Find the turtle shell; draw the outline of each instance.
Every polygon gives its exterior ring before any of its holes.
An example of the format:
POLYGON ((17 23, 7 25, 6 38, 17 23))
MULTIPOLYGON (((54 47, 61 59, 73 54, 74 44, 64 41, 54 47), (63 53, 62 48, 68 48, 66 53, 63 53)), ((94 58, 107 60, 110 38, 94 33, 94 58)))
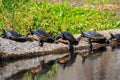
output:
POLYGON ((120 40, 120 34, 115 34, 114 37, 118 42, 119 44, 120 40))
POLYGON ((6 38, 11 39, 16 39, 22 36, 22 35, 17 32, 18 31, 11 30, 9 30, 4 33, 4 34, 6 38))
POLYGON ((14 30, 7 30, 9 31, 5 31, 2 35, 3 38, 5 38, 13 40, 19 42, 23 42, 27 41, 27 40, 26 36, 21 35, 21 34, 14 30))
POLYGON ((34 39, 38 40, 39 39, 44 42, 54 42, 53 38, 47 33, 45 31, 41 30, 32 30, 31 34, 32 34, 34 39))
POLYGON ((119 39, 120 39, 120 34, 116 34, 115 33, 114 38, 119 39))
POLYGON ((88 38, 92 38, 91 39, 92 42, 97 42, 102 43, 106 42, 106 37, 103 37, 105 36, 94 31, 86 31, 88 32, 84 32, 84 37, 88 38))
POLYGON ((66 31, 65 32, 61 32, 62 36, 62 37, 64 40, 68 40, 71 44, 77 45, 78 43, 78 42, 71 33, 70 33, 66 31))

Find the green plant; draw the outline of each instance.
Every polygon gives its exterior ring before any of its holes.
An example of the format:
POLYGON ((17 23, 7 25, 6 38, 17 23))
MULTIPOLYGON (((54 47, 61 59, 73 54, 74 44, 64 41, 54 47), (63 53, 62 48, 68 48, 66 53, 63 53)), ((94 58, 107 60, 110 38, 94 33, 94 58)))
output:
POLYGON ((36 28, 42 29, 50 33, 54 36, 60 32, 65 30, 69 31, 74 34, 79 33, 79 29, 81 29, 85 31, 88 30, 92 29, 99 30, 107 29, 118 28, 120 27, 118 23, 119 23, 119 20, 114 20, 115 14, 113 11, 100 11, 95 9, 91 9, 76 7, 71 7, 67 2, 63 3, 57 3, 53 4, 47 3, 36 2, 32 0, 25 0, 20 1, 10 0, 7 2, 7 0, 1 2, 2 0, 0 2, 1 9, 0 7, 0 12, 1 10, 0 19, 0 27, 6 27, 7 29, 11 29, 9 28, 14 27, 14 29, 24 34, 26 34, 28 31, 28 27, 32 27, 34 29, 38 29, 36 28), (8 5, 5 4, 6 1, 8 5))

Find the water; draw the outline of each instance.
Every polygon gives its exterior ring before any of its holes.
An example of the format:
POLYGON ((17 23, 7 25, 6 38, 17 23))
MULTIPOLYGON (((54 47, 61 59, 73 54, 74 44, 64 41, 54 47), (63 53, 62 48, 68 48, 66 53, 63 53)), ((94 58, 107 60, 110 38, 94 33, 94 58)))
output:
MULTIPOLYGON (((26 72, 28 72, 32 73, 32 77, 29 79, 32 80, 36 75, 34 74, 37 74, 37 76, 43 75, 47 73, 51 68, 54 64, 58 64, 57 74, 56 75, 55 80, 120 80, 120 48, 118 47, 117 47, 114 49, 113 49, 109 46, 107 47, 103 47, 99 49, 94 50, 92 54, 88 56, 84 56, 84 55, 86 51, 82 51, 82 54, 81 51, 77 51, 73 57, 70 61, 67 60, 68 56, 61 57, 60 59, 66 59, 66 64, 60 64, 56 63, 56 58, 47 62, 42 61, 41 58, 41 57, 30 59, 17 61, 15 62, 9 62, 5 64, 0 66, 0 80, 5 80, 3 79, 12 80, 21 80, 26 72), (40 66, 41 65, 43 66, 40 66)), ((48 56, 44 57, 45 58, 47 59, 48 56)), ((54 55, 51 55, 48 57, 52 56, 54 55)))
POLYGON ((64 69, 61 67, 59 67, 57 74, 57 76, 56 80, 120 80, 120 49, 118 48, 114 49, 114 51, 111 47, 107 47, 106 51, 101 52, 97 53, 94 54, 101 54, 99 55, 95 55, 88 57, 85 61, 83 65, 82 62, 82 58, 81 56, 77 56, 75 62, 74 64, 73 62, 73 65, 64 69))

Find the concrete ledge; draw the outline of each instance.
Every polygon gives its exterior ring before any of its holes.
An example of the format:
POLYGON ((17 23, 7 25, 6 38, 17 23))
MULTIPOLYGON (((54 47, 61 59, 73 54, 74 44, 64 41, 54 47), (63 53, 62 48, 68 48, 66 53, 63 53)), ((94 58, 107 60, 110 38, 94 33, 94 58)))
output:
MULTIPOLYGON (((61 54, 66 53, 68 52, 67 45, 61 43, 57 44, 45 43, 43 47, 41 47, 39 46, 37 41, 31 42, 24 42, 24 43, 12 41, 12 40, 0 38, 0 58, 2 58, 4 60, 16 59, 27 58, 37 57, 40 56, 52 54, 61 54)), ((109 32, 112 32, 113 34, 115 33, 119 33, 120 31, 120 29, 115 29, 111 30, 107 30, 101 31, 98 32, 104 35, 108 38, 110 37, 109 32)), ((82 50, 87 49, 87 42, 81 40, 79 44, 80 45, 75 46, 75 50, 82 50)), ((100 48, 98 47, 103 46, 103 44, 93 44, 94 46, 94 48, 100 48)), ((80 35, 78 34, 79 35, 75 35, 75 37, 77 37, 80 35)))

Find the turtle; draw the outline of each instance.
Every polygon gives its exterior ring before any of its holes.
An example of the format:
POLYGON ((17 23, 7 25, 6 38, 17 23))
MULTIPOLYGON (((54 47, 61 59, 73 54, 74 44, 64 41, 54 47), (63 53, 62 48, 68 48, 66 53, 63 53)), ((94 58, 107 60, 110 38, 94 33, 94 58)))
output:
POLYGON ((110 37, 111 35, 110 40, 115 40, 120 41, 120 33, 114 34, 113 35, 110 31, 110 37))
POLYGON ((81 33, 81 37, 86 38, 87 38, 88 44, 88 54, 90 54, 92 50, 93 46, 92 43, 97 43, 104 44, 108 44, 109 42, 105 36, 95 31, 90 30, 92 31, 82 32, 80 29, 81 33))
POLYGON ((110 38, 109 39, 110 45, 113 49, 118 46, 120 46, 120 33, 114 34, 113 35, 110 31, 110 38))
POLYGON ((28 40, 27 39, 25 35, 22 35, 18 32, 14 30, 8 30, 6 31, 3 27, 2 30, 2 34, 0 35, 2 38, 6 38, 12 40, 20 42, 24 42, 28 40))
POLYGON ((72 45, 78 45, 79 41, 79 37, 78 39, 75 39, 73 35, 69 32, 68 31, 64 31, 62 32, 55 37, 55 43, 60 42, 64 44, 68 44, 69 55, 69 59, 70 59, 74 52, 74 46, 72 45))
POLYGON ((44 42, 53 43, 54 43, 54 39, 47 33, 43 30, 39 29, 33 30, 30 28, 29 29, 29 33, 27 34, 27 38, 34 40, 40 41, 39 42, 39 46, 43 47, 44 42))

